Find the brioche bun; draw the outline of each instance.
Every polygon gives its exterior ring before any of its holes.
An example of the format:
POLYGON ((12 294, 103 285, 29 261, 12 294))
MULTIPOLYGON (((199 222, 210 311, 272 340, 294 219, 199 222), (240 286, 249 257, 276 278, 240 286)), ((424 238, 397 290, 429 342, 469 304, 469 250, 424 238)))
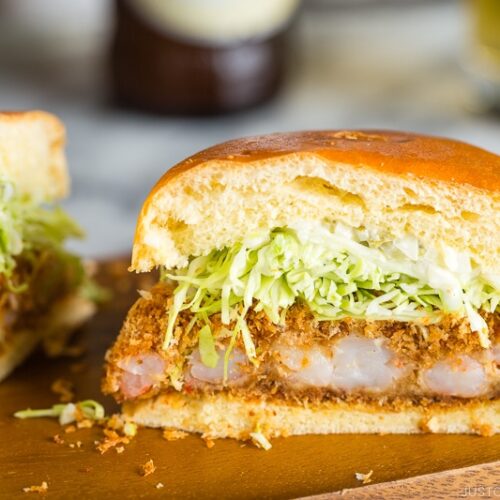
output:
POLYGON ((415 406, 392 409, 375 404, 338 402, 323 403, 307 406, 280 401, 258 400, 244 400, 224 393, 194 397, 177 393, 165 393, 151 399, 128 402, 123 405, 123 414, 139 424, 150 427, 173 428, 202 434, 214 438, 226 438, 246 439, 259 427, 267 437, 276 437, 306 434, 377 433, 408 434, 427 432, 436 433, 461 433, 489 435, 500 432, 500 401, 470 402, 448 406, 437 403, 426 406, 415 406))
POLYGON ((454 248, 468 252, 483 269, 500 274, 500 156, 461 142, 406 133, 377 131, 317 131, 278 134, 231 141, 200 152, 167 171, 150 193, 139 216, 133 250, 131 270, 143 272, 158 266, 173 268, 185 266, 190 255, 204 255, 214 249, 233 245, 249 233, 287 225, 299 219, 326 223, 339 221, 354 227, 362 226, 378 233, 381 238, 395 238, 407 234, 417 237, 424 246, 432 247, 441 241, 454 248))
POLYGON ((67 195, 69 190, 69 179, 64 151, 65 137, 65 130, 59 119, 48 113, 40 111, 31 111, 27 112, 0 112, 0 177, 5 177, 15 184, 17 190, 32 197, 36 201, 54 201, 67 195))

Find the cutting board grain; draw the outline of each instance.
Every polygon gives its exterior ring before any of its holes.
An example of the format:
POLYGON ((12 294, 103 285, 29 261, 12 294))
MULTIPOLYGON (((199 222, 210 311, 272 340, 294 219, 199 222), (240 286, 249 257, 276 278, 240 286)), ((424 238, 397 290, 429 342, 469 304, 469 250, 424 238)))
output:
POLYGON ((453 498, 495 498, 500 497, 500 461, 492 463, 479 465, 419 476, 397 481, 393 481, 352 489, 345 489, 338 492, 306 497, 310 500, 334 500, 340 496, 353 500, 370 500, 378 498, 386 500, 399 500, 430 499, 437 500, 453 498))
MULTIPOLYGON (((500 459, 500 436, 492 437, 428 435, 410 436, 372 435, 308 436, 273 440, 273 447, 268 453, 232 440, 218 440, 210 450, 199 437, 191 436, 182 440, 167 442, 158 430, 142 429, 121 455, 112 450, 101 456, 95 449, 94 441, 100 438, 100 429, 83 429, 71 434, 65 434, 57 422, 49 419, 19 421, 11 416, 15 411, 29 407, 47 407, 58 401, 50 389, 51 383, 61 376, 75 383, 76 399, 94 398, 104 403, 109 413, 118 409, 111 399, 101 396, 99 387, 104 353, 116 335, 126 312, 137 296, 136 290, 149 288, 154 277, 130 275, 126 272, 127 262, 122 259, 101 264, 99 274, 100 281, 113 290, 114 297, 76 337, 75 343, 84 347, 85 353, 79 359, 63 358, 48 360, 39 352, 0 385, 0 498, 27 497, 22 488, 48 482, 47 498, 133 499, 155 497, 178 498, 288 498, 322 494, 361 486, 354 473, 373 471, 373 484, 401 480, 417 476, 495 462, 500 459), (157 470, 146 478, 139 474, 140 466, 150 459, 154 461, 157 470), (65 440, 64 444, 53 443, 52 436, 59 433, 65 440), (156 489, 158 483, 162 483, 164 488, 156 489)), ((482 486, 484 477, 471 474, 463 486, 482 486)), ((439 483, 436 475, 435 483, 441 495, 447 483, 439 483)), ((367 488, 377 488, 371 485, 353 490, 361 494, 367 488)), ((378 489, 370 498, 383 497, 378 489)), ((498 464, 489 466, 498 471, 498 464)))

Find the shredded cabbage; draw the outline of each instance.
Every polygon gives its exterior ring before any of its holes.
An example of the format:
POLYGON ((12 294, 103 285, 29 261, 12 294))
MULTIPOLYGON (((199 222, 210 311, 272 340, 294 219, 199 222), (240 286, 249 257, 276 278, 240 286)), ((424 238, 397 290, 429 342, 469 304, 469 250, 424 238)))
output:
POLYGON ((241 335, 249 360, 255 361, 255 347, 245 320, 248 310, 264 311, 275 324, 283 324, 287 309, 298 301, 307 305, 319 320, 333 320, 346 317, 428 322, 438 321, 443 313, 454 313, 468 318, 472 330, 478 332, 482 347, 489 348, 488 328, 478 309, 493 312, 499 309, 500 295, 497 276, 486 277, 467 255, 440 244, 436 249, 423 249, 415 238, 409 236, 375 246, 367 241, 366 233, 338 223, 331 228, 311 223, 297 223, 293 227, 277 228, 268 233, 253 235, 233 247, 212 251, 209 255, 192 258, 187 267, 173 272, 163 271, 163 277, 178 282, 169 312, 168 322, 163 348, 167 349, 171 343, 178 314, 183 310, 189 309, 200 323, 209 328, 200 333, 200 344, 205 352, 201 359, 209 366, 214 365, 213 344, 209 317, 218 312, 224 325, 233 324, 231 343, 226 351, 226 366, 237 336, 241 335))
POLYGON ((105 418, 105 411, 103 406, 94 400, 86 400, 77 403, 57 404, 53 405, 51 408, 43 409, 30 409, 19 411, 14 414, 14 417, 21 419, 33 418, 54 417, 59 418, 60 424, 65 425, 73 422, 77 420, 79 411, 86 418, 93 420, 101 420, 105 418))
POLYGON ((209 325, 205 325, 200 329, 199 334, 199 346, 200 356, 203 363, 207 366, 213 368, 217 365, 219 356, 216 350, 212 333, 209 325))
MULTIPOLYGON (((22 254, 27 258, 36 258, 36 252, 45 249, 49 249, 74 270, 75 282, 83 284, 85 280, 85 274, 80 259, 62 249, 65 240, 71 237, 83 237, 83 232, 79 227, 61 208, 37 204, 27 196, 17 193, 14 185, 7 180, 0 178, 0 274, 6 277, 9 283, 16 265, 16 258, 22 254)), ((18 284, 10 287, 16 291, 22 291, 24 284, 18 284)))

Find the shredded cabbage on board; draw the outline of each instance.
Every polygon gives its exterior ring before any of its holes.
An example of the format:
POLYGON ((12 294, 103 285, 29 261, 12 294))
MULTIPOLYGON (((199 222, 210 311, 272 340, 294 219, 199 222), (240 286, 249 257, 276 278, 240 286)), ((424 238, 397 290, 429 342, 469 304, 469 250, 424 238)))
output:
POLYGON ((443 313, 455 313, 469 319, 472 330, 478 333, 482 347, 489 347, 488 328, 478 309, 493 313, 498 309, 500 300, 500 276, 481 274, 468 255, 441 244, 434 249, 423 249, 415 238, 410 236, 370 246, 367 232, 351 228, 339 223, 329 228, 322 225, 304 222, 265 233, 252 235, 233 247, 216 250, 205 256, 193 257, 187 267, 174 271, 163 270, 163 278, 178 282, 168 314, 168 324, 163 346, 166 350, 171 343, 178 314, 183 310, 190 310, 201 325, 199 346, 202 359, 209 367, 217 363, 209 317, 218 312, 224 325, 233 325, 231 342, 226 352, 226 366, 230 351, 240 334, 250 361, 256 362, 255 346, 245 319, 248 310, 264 311, 275 324, 283 324, 287 309, 298 301, 307 305, 319 320, 334 320, 345 317, 386 320, 434 322, 439 320, 443 313))
POLYGON ((82 417, 92 420, 101 420, 105 418, 104 406, 93 400, 86 400, 77 403, 57 404, 53 405, 51 408, 43 409, 28 409, 16 412, 13 416, 20 419, 40 418, 47 417, 55 417, 59 419, 61 425, 65 425, 73 422, 78 419, 78 412, 80 412, 82 417))

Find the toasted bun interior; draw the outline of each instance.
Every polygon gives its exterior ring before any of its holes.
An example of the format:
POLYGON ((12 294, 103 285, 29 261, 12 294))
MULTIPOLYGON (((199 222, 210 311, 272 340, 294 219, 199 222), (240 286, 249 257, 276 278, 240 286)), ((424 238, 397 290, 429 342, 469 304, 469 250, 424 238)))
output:
POLYGON ((215 438, 231 437, 238 439, 247 439, 258 427, 267 437, 275 437, 306 434, 353 433, 397 433, 406 434, 427 432, 436 433, 468 433, 489 435, 500 432, 500 401, 474 402, 448 407, 437 404, 424 407, 411 407, 399 409, 383 409, 379 405, 338 403, 322 403, 316 406, 293 405, 289 403, 239 399, 223 393, 198 397, 192 397, 176 393, 168 393, 150 399, 124 403, 123 410, 125 415, 141 425, 152 427, 173 428, 199 433, 215 438))
POLYGON ((328 223, 339 221, 354 227, 364 227, 378 233, 381 238, 396 238, 408 234, 417 237, 424 246, 432 247, 441 241, 454 248, 469 252, 475 261, 489 272, 500 273, 500 157, 461 142, 401 133, 349 131, 327 131, 321 132, 278 134, 231 142, 203 151, 168 171, 152 191, 139 217, 133 253, 132 270, 148 271, 157 266, 172 268, 185 266, 190 255, 204 255, 214 249, 233 245, 249 233, 288 225, 300 220, 328 223))
POLYGON ((63 197, 68 194, 69 180, 64 152, 65 132, 63 125, 55 116, 41 111, 32 111, 28 112, 0 112, 0 177, 6 177, 14 183, 19 191, 27 194, 39 201, 52 201, 63 197))

